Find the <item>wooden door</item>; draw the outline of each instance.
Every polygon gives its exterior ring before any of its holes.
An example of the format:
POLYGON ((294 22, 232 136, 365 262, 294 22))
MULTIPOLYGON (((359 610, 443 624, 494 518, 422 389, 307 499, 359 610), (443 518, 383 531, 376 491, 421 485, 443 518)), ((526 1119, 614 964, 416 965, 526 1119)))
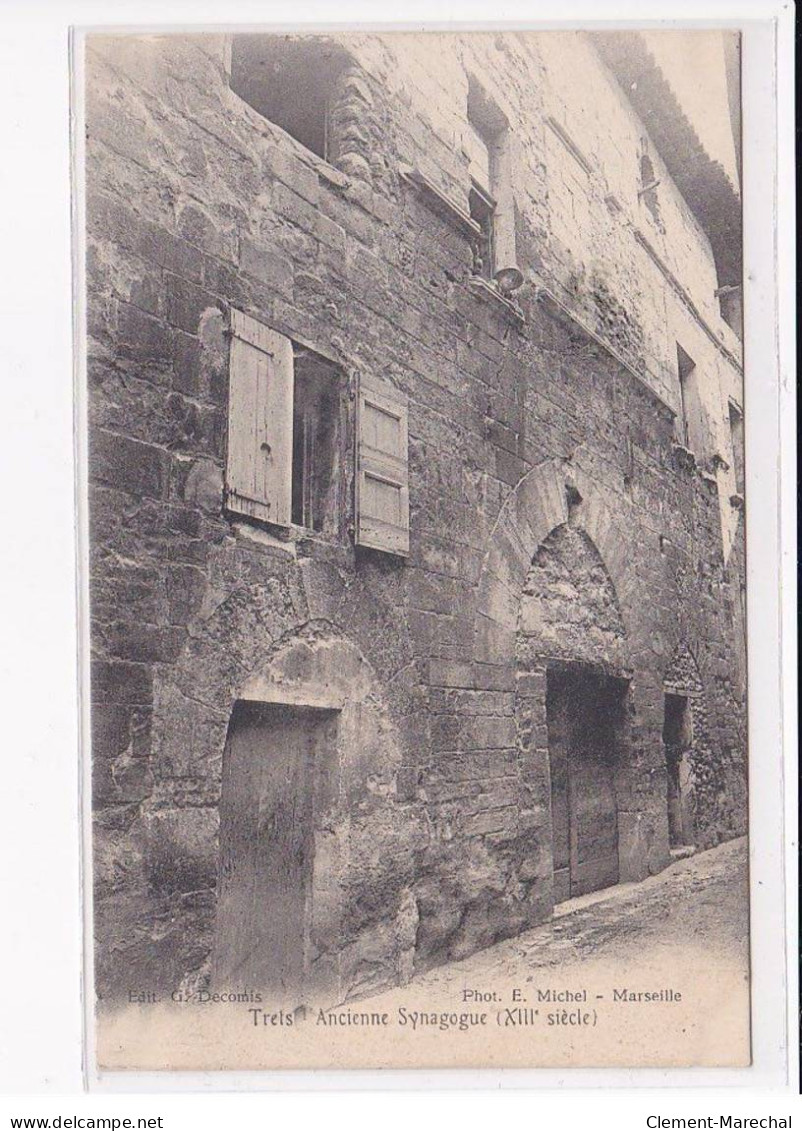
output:
POLYGON ((617 810, 614 779, 616 755, 614 718, 620 693, 613 681, 604 680, 590 672, 569 672, 550 677, 547 704, 551 786, 555 902, 615 884, 619 877, 617 810))
POLYGON ((572 730, 570 772, 571 778, 571 895, 575 896, 616 884, 619 877, 617 809, 614 782, 615 751, 613 729, 607 712, 614 707, 599 688, 585 687, 577 705, 572 730))
POLYGON ((551 785, 552 833, 554 880, 554 902, 559 903, 570 897, 571 834, 570 813, 569 746, 568 699, 564 694, 553 697, 549 704, 548 719, 548 733, 551 785))
POLYGON ((214 971, 216 984, 232 988, 261 990, 274 999, 298 1005, 303 991, 313 847, 313 760, 321 713, 285 707, 238 703, 233 714, 224 758, 220 837, 220 884, 214 971))

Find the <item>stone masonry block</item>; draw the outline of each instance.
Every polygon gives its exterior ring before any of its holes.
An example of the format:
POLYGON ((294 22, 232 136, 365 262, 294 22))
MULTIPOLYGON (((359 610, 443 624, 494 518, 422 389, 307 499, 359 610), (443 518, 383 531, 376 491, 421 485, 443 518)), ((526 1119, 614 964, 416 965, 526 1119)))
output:
POLYGON ((111 487, 115 487, 136 497, 162 498, 166 496, 169 482, 170 458, 167 452, 152 445, 133 440, 128 437, 96 430, 90 443, 89 460, 89 478, 111 487))
POLYGON ((118 349, 120 356, 142 363, 156 363, 166 368, 170 368, 172 360, 172 342, 169 330, 162 322, 134 306, 121 301, 118 305, 118 320, 117 325, 118 349))
POLYGON ((215 307, 223 309, 220 301, 211 293, 176 275, 167 273, 166 278, 166 301, 167 319, 174 326, 188 334, 197 334, 204 312, 215 307))
POLYGON ((285 256, 278 254, 268 246, 257 244, 248 239, 243 239, 240 252, 240 264, 244 272, 265 283, 288 299, 292 299, 293 289, 293 275, 291 263, 285 256))
POLYGON ((479 689, 509 691, 513 689, 515 684, 515 672, 513 658, 502 664, 477 662, 473 664, 473 675, 474 685, 479 689))
POLYGON ((512 592, 490 573, 485 573, 480 584, 477 599, 477 607, 480 612, 499 624, 513 630, 517 628, 520 609, 520 594, 512 592))
POLYGON ((434 686, 461 688, 473 688, 473 671, 471 662, 446 659, 432 658, 429 662, 429 683, 434 686))
POLYGON ((515 743, 516 731, 514 718, 508 717, 483 716, 473 716, 463 721, 459 729, 459 748, 466 751, 511 748, 515 743))
POLYGON ((148 705, 152 704, 152 672, 146 665, 117 661, 93 661, 91 675, 91 688, 93 703, 106 703, 148 705))
POLYGON ((515 644, 515 631, 508 627, 480 613, 477 617, 476 621, 474 645, 474 659, 482 663, 498 665, 509 662, 514 656, 515 644))

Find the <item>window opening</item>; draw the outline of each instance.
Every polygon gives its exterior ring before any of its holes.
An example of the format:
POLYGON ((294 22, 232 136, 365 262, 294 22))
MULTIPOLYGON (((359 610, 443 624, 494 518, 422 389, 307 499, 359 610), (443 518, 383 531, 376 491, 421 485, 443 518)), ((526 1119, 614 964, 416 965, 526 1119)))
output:
POLYGON ((468 127, 465 132, 463 145, 469 159, 470 185, 468 197, 470 215, 481 229, 474 243, 474 274, 487 280, 495 280, 501 290, 508 293, 514 290, 524 281, 516 263, 515 218, 508 125, 506 117, 473 79, 469 78, 467 109, 468 127))
POLYGON ((332 151, 330 122, 332 105, 338 78, 349 60, 340 46, 320 37, 293 37, 264 35, 236 35, 233 40, 230 84, 232 90, 260 114, 292 136, 309 151, 326 160, 332 160, 332 151))
POLYGON ((680 400, 679 438, 684 447, 701 457, 704 453, 703 432, 704 423, 699 388, 699 377, 695 362, 679 344, 677 344, 677 362, 679 382, 680 400))
POLYGON ((473 180, 469 195, 469 208, 471 217, 479 226, 481 230, 474 242, 473 255, 473 270, 474 274, 489 280, 493 278, 495 257, 494 250, 494 228, 496 205, 491 196, 473 180))
POLYGON ((737 494, 743 495, 744 487, 744 444, 743 413, 737 404, 730 400, 729 405, 729 418, 737 494))
POLYGON ((647 208, 653 221, 660 231, 664 231, 657 192, 657 188, 660 183, 656 176, 654 166, 648 154, 643 153, 640 158, 640 182, 641 186, 638 194, 647 208))
POLYGON ((228 430, 225 509, 280 526, 298 525, 314 531, 336 534, 341 530, 345 464, 344 440, 349 403, 344 393, 344 374, 334 363, 244 313, 232 309, 229 371, 228 430))
POLYGON ((716 290, 722 319, 733 331, 740 340, 743 332, 743 325, 742 291, 740 285, 725 285, 716 290))
POLYGON ((294 343, 292 486, 291 516, 293 524, 319 532, 335 532, 337 525, 338 507, 338 485, 340 477, 340 387, 339 372, 335 365, 309 350, 294 343))

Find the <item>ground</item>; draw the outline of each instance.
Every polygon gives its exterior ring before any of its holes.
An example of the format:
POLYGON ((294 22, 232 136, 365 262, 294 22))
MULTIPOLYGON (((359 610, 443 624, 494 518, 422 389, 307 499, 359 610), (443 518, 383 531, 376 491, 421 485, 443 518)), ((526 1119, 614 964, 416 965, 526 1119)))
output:
POLYGON ((564 903, 548 924, 412 980, 407 986, 330 1010, 300 1009, 290 1025, 267 1005, 136 1005, 99 1019, 99 1058, 104 1067, 179 1068, 419 1067, 468 1068, 741 1066, 749 1063, 748 862, 746 839, 738 839, 678 862, 642 883, 625 884, 564 903))
POLYGON ((748 972, 748 863, 746 838, 740 838, 677 862, 658 875, 641 882, 620 885, 559 904, 552 922, 480 952, 461 962, 438 968, 412 983, 428 994, 450 996, 468 980, 478 985, 519 980, 524 969, 528 980, 543 970, 558 973, 561 981, 592 976, 594 964, 620 963, 624 967, 645 953, 672 951, 684 953, 697 942, 714 961, 741 966, 748 972))

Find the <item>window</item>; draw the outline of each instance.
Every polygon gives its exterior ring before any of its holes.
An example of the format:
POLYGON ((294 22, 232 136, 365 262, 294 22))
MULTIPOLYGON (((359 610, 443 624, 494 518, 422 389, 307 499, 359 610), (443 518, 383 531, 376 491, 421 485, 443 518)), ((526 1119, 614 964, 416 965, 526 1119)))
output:
MULTIPOLYGON (((292 526, 336 536, 344 529, 348 406, 343 372, 333 362, 237 310, 231 313, 228 440, 225 501, 228 511, 279 526, 292 526)), ((355 540, 359 545, 403 556, 409 552, 408 409, 404 395, 373 378, 360 382, 356 426, 355 540)))
POLYGON ((357 484, 356 503, 356 540, 359 545, 405 556, 409 550, 408 431, 408 411, 406 399, 394 389, 376 382, 363 380, 360 385, 358 404, 357 484))
POLYGON ((679 438, 684 447, 692 452, 698 457, 702 457, 705 451, 704 424, 705 420, 701 402, 697 369, 694 361, 681 346, 677 343, 677 360, 680 397, 679 438))
POLYGON ((744 442, 743 413, 740 407, 731 399, 729 405, 729 417, 732 446, 733 462, 736 484, 736 490, 739 495, 744 495, 744 442))
POLYGON ((260 35, 237 35, 233 37, 230 83, 232 90, 264 117, 288 133, 314 154, 326 160, 331 160, 330 112, 337 81, 348 60, 341 47, 323 37, 260 35))
POLYGON ((471 217, 479 226, 481 230, 474 243, 473 274, 489 280, 494 276, 494 243, 495 201, 476 182, 472 182, 469 197, 469 209, 471 217))
POLYGON ((340 528, 343 469, 343 415, 342 376, 338 368, 328 360, 240 312, 232 310, 226 502, 228 510, 282 526, 294 524, 314 531, 335 534, 340 528))
POLYGON ((340 456, 341 416, 341 384, 339 372, 333 364, 303 347, 294 346, 293 438, 292 467, 292 523, 319 532, 336 533, 339 525, 339 499, 343 468, 340 456))
POLYGON ((644 152, 640 158, 640 180, 639 199, 644 203, 654 223, 660 231, 664 231, 657 192, 656 190, 660 183, 656 176, 654 166, 648 154, 644 152))
POLYGON ((469 207, 470 214, 481 230, 474 244, 474 274, 489 280, 495 279, 503 289, 511 290, 520 285, 521 279, 516 257, 514 200, 512 188, 508 120, 472 77, 469 81, 467 113, 468 125, 464 135, 463 147, 468 157, 470 178, 469 207))
POLYGON ((743 319, 742 302, 742 293, 740 285, 728 285, 717 288, 716 295, 719 300, 719 306, 722 319, 732 329, 740 340, 743 332, 742 323, 743 319))

